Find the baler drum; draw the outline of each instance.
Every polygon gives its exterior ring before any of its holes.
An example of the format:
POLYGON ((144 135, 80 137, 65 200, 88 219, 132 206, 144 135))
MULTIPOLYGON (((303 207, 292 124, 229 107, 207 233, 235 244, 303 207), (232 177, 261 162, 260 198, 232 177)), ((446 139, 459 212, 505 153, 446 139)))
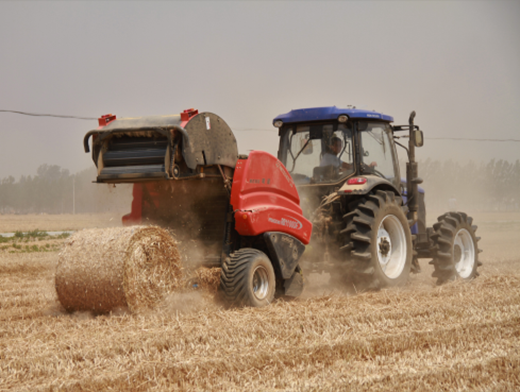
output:
POLYGON ((169 178, 168 172, 170 152, 168 139, 166 137, 156 138, 124 136, 113 135, 110 139, 106 141, 98 157, 98 168, 99 172, 98 177, 98 182, 110 181, 111 179, 132 178, 153 179, 169 178))

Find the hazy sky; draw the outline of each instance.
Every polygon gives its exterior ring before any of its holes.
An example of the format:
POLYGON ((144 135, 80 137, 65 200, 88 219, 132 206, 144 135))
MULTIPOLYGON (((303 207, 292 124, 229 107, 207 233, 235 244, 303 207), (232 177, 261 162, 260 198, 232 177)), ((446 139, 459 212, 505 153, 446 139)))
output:
MULTIPOLYGON (((517 115, 520 111, 520 1, 400 2, 387 1, 285 2, 5 2, 0 2, 0 109, 94 117, 108 113, 124 116, 174 114, 191 107, 219 114, 235 131, 241 153, 256 148, 277 153, 277 134, 271 123, 275 116, 296 108, 336 105, 372 109, 394 116, 396 123, 406 123, 410 110, 417 110, 416 121, 425 132, 426 144, 418 153, 419 158, 475 160, 504 159, 513 161, 520 158, 520 143, 453 142, 427 139, 432 137, 520 138, 517 115)), ((97 121, 29 117, 0 112, 0 179, 7 176, 34 175, 40 164, 55 164, 74 172, 94 165, 82 148, 83 134, 97 126, 97 121)))

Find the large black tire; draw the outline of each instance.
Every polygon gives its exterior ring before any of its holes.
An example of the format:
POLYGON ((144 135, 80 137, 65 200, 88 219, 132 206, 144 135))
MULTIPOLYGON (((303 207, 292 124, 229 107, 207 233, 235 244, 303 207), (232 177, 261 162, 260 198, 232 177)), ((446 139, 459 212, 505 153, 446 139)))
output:
POLYGON ((274 299, 276 288, 276 279, 274 269, 267 255, 259 250, 251 248, 243 248, 233 253, 230 257, 226 259, 222 266, 221 277, 221 289, 223 297, 228 304, 232 306, 241 306, 262 307, 271 303, 274 299))
POLYGON ((344 216, 346 227, 342 232, 345 236, 344 244, 341 248, 350 261, 350 280, 357 289, 378 289, 384 287, 400 286, 406 284, 410 271, 413 254, 412 236, 410 231, 406 215, 407 207, 402 206, 402 198, 389 191, 378 190, 375 194, 371 194, 355 203, 352 207, 352 211, 344 216))
POLYGON ((440 285, 446 282, 454 280, 458 278, 466 280, 472 279, 478 276, 477 268, 483 264, 478 261, 478 255, 481 251, 478 249, 477 242, 481 239, 475 235, 478 226, 472 225, 473 219, 466 214, 461 212, 449 212, 437 218, 438 222, 433 225, 434 232, 431 236, 435 247, 435 256, 431 262, 435 269, 432 276, 437 278, 437 284, 440 285))

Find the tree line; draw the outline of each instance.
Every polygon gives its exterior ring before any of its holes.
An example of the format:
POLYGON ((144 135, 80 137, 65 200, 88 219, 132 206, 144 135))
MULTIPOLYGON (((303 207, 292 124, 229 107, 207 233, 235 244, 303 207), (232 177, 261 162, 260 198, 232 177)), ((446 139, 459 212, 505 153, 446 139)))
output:
POLYGON ((4 214, 15 213, 23 214, 30 213, 42 213, 55 214, 72 213, 75 209, 75 213, 116 212, 130 212, 132 193, 131 185, 124 185, 92 184, 97 175, 96 168, 90 168, 73 175, 67 170, 55 165, 44 164, 39 167, 35 176, 23 176, 17 181, 11 176, 2 179, 0 183, 0 213, 4 214))
POLYGON ((492 160, 486 163, 479 163, 471 162, 463 164, 449 160, 443 161, 429 159, 419 163, 419 175, 425 182, 420 186, 425 189, 427 209, 439 211, 444 211, 451 207, 450 204, 455 204, 457 210, 466 211, 514 211, 520 209, 520 161, 516 160, 513 164, 504 160, 492 160))
MULTIPOLYGON (((124 213, 130 211, 132 196, 132 186, 119 184, 115 187, 107 184, 92 184, 96 177, 96 168, 90 168, 73 175, 67 170, 55 165, 44 164, 39 167, 35 176, 23 176, 17 181, 11 176, 2 179, 0 183, 0 213, 47 213, 51 214, 70 213, 89 213, 115 211, 124 213)), ((421 185, 426 191, 427 210, 444 211, 451 209, 456 203, 456 209, 469 212, 474 211, 512 211, 520 209, 520 160, 513 163, 503 160, 492 160, 486 163, 477 163, 471 162, 464 164, 452 161, 428 160, 419 163, 419 175, 425 182, 421 185)))

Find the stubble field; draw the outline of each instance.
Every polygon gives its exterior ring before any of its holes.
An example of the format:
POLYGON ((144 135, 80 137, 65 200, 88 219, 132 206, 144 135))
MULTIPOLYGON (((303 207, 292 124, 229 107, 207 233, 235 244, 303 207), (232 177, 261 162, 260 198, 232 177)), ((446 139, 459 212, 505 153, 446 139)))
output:
MULTIPOLYGON (((445 390, 450 391, 511 391, 520 389, 520 213, 473 214, 479 229, 482 266, 480 278, 468 283, 458 281, 436 288, 427 262, 422 260, 422 274, 412 276, 407 287, 349 296, 330 290, 324 276, 310 275, 308 288, 301 299, 290 302, 279 301, 266 308, 226 310, 198 292, 175 295, 159 312, 136 315, 121 313, 95 317, 88 313, 67 314, 60 308, 54 288, 54 273, 61 239, 31 238, 13 247, 11 241, 0 245, 0 390, 33 391, 89 391, 112 390, 145 391, 194 390, 255 390, 320 391, 324 390, 387 391, 445 390)), ((82 228, 119 226, 120 219, 114 215, 4 216, 0 217, 0 232, 43 230, 74 230, 82 228)))

